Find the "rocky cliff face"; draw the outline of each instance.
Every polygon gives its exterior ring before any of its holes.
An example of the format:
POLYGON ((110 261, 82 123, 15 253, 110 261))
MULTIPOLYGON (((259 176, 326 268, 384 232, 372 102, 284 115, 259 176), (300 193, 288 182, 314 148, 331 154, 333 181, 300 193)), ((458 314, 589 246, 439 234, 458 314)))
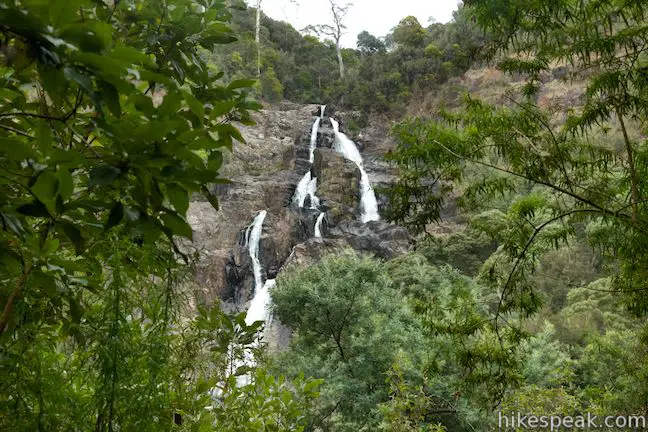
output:
MULTIPOLYGON (((360 171, 354 163, 345 159, 334 150, 335 136, 327 117, 321 121, 313 163, 309 161, 311 128, 319 112, 319 105, 282 104, 256 114, 256 127, 239 127, 247 143, 235 144, 234 151, 226 159, 224 175, 233 182, 214 188, 220 199, 221 209, 217 212, 205 201, 192 201, 188 218, 194 230, 194 240, 191 248, 199 255, 193 284, 197 299, 200 303, 211 304, 220 299, 236 310, 245 310, 254 292, 254 279, 246 239, 246 232, 255 215, 263 209, 268 212, 263 228, 259 255, 265 278, 274 278, 279 271, 289 271, 315 263, 322 255, 350 247, 388 260, 407 251, 410 245, 410 238, 406 230, 383 221, 364 224, 359 221, 360 207, 360 171), (308 197, 304 208, 296 208, 292 200, 298 181, 309 171, 318 181, 319 208, 312 209, 308 197), (322 211, 327 213, 322 228, 322 238, 314 238, 315 222, 322 211)), ((365 167, 371 181, 381 184, 392 182, 395 177, 380 157, 389 140, 373 127, 363 135, 361 149, 365 158, 365 167)), ((341 122, 344 129, 344 113, 339 113, 341 122)))

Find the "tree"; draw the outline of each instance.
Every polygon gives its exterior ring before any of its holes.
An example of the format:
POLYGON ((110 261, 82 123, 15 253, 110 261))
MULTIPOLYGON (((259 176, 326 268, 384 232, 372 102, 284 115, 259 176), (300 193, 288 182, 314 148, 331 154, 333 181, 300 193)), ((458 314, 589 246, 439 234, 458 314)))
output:
MULTIPOLYGON (((516 380, 520 365, 500 346, 488 314, 488 305, 494 301, 480 286, 448 266, 432 267, 422 255, 409 254, 386 263, 346 253, 324 258, 319 264, 280 280, 272 294, 275 315, 294 330, 294 338, 289 349, 276 359, 278 373, 293 377, 298 371, 326 380, 321 389, 321 397, 313 406, 310 416, 315 427, 337 430, 357 430, 361 424, 372 430, 390 430, 397 425, 406 431, 426 426, 438 431, 434 425, 441 423, 450 430, 475 430, 469 425, 475 421, 492 421, 491 407, 516 380)), ((507 347, 515 341, 512 337, 503 342, 507 347)))
POLYGON ((261 77, 261 45, 260 41, 261 19, 261 6, 262 0, 257 0, 256 5, 256 18, 255 37, 255 41, 257 48, 257 77, 261 77))
POLYGON ((406 46, 415 47, 419 47, 423 44, 426 34, 425 30, 415 16, 408 16, 400 21, 397 27, 393 31, 393 39, 395 43, 406 46))
POLYGON ((385 51, 385 46, 383 42, 379 39, 368 32, 364 31, 359 33, 357 39, 357 47, 361 53, 366 54, 381 53, 385 51))
POLYGON ((390 283, 379 262, 349 253, 338 256, 332 256, 289 279, 281 278, 272 294, 274 312, 280 321, 295 330, 295 338, 291 344, 292 348, 280 356, 278 369, 290 377, 302 370, 307 376, 322 377, 326 383, 321 387, 322 396, 311 415, 311 422, 317 427, 357 430, 360 425, 378 425, 376 410, 377 404, 388 399, 388 388, 383 375, 392 366, 399 349, 413 362, 406 375, 416 374, 416 365, 420 366, 419 352, 413 352, 412 348, 422 344, 421 334, 411 330, 415 323, 415 318, 403 300, 395 301, 390 283))
POLYGON ((311 31, 318 35, 325 35, 333 38, 335 43, 338 60, 340 74, 340 78, 344 78, 345 74, 344 62, 343 61, 341 43, 341 39, 345 32, 346 27, 343 22, 343 21, 347 14, 349 9, 353 5, 350 3, 346 3, 342 6, 338 4, 337 0, 329 0, 333 19, 333 25, 322 24, 309 26, 304 29, 306 31, 311 31))
POLYGON ((619 265, 613 288, 623 294, 629 307, 640 314, 648 308, 645 295, 648 257, 645 232, 648 222, 645 201, 647 163, 640 133, 648 108, 648 102, 640 96, 648 86, 644 45, 648 32, 644 25, 647 9, 643 2, 619 3, 612 1, 589 3, 561 0, 551 3, 522 0, 474 0, 465 2, 476 19, 493 37, 490 53, 500 55, 499 67, 506 72, 525 74, 527 81, 520 94, 509 98, 506 106, 493 106, 469 97, 461 113, 440 113, 438 121, 408 120, 393 130, 401 145, 392 158, 402 169, 402 181, 391 192, 392 218, 420 230, 437 220, 442 204, 461 187, 460 200, 466 208, 474 210, 491 198, 503 194, 517 196, 504 213, 479 226, 501 244, 500 251, 487 262, 483 280, 502 293, 495 316, 501 320, 500 329, 508 325, 505 317, 530 315, 538 311, 542 303, 529 278, 539 257, 573 239, 579 227, 587 226, 587 240, 619 265), (583 80, 585 87, 584 106, 564 106, 565 121, 559 124, 557 116, 536 104, 543 77, 550 73, 555 62, 565 65, 571 79, 583 80), (433 184, 440 185, 434 193, 429 193, 433 184))
POLYGON ((256 370, 237 369, 229 348, 234 344, 250 346, 257 337, 260 324, 245 326, 244 316, 228 317, 218 307, 195 316, 186 309, 185 277, 192 259, 180 250, 179 239, 193 237, 186 216, 192 194, 201 193, 217 208, 219 202, 210 192, 211 185, 226 181, 219 176, 224 151, 243 138, 231 121, 252 124, 250 111, 261 107, 247 97, 252 80, 220 81, 223 74, 209 67, 203 54, 236 39, 227 23, 231 14, 224 2, 136 0, 104 2, 75 0, 60 2, 8 1, 0 6, 1 51, 0 162, 0 430, 167 430, 181 426, 195 431, 222 424, 219 430, 247 430, 265 423, 279 429, 299 430, 303 424, 299 406, 316 393, 317 383, 296 380, 297 387, 256 370), (220 385, 222 403, 229 404, 206 410, 213 402, 208 390, 220 385), (249 387, 235 387, 236 374, 249 373, 256 378, 249 387), (235 424, 224 424, 218 417, 228 414, 235 424))

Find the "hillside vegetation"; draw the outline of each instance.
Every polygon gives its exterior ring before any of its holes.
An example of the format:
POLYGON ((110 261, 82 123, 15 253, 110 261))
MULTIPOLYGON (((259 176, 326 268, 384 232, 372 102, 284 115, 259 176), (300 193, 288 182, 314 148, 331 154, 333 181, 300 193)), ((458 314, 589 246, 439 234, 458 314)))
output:
MULTIPOLYGON (((434 23, 424 28, 415 17, 404 17, 387 37, 379 38, 364 31, 358 35, 356 49, 342 49, 346 74, 340 79, 334 42, 328 38, 323 41, 314 36, 304 35, 285 22, 276 21, 262 14, 261 27, 261 74, 258 91, 260 96, 268 102, 276 102, 284 99, 299 103, 327 103, 349 110, 358 110, 364 113, 397 113, 414 99, 419 98, 446 81, 450 77, 461 75, 473 62, 484 39, 484 33, 472 24, 462 8, 455 12, 453 21, 447 24, 434 23)), ((230 78, 256 78, 255 9, 240 4, 240 10, 233 10, 232 27, 239 37, 237 42, 218 48, 210 58, 216 68, 230 78)))
MULTIPOLYGON (((88 1, 0 0, 0 431, 342 431, 430 432, 498 430, 498 413, 572 416, 648 416, 648 235, 646 121, 648 113, 648 6, 641 0, 466 0, 449 23, 424 26, 407 16, 382 40, 363 31, 356 49, 341 50, 346 73, 341 77, 335 43, 304 35, 287 24, 261 16, 261 75, 257 78, 255 10, 223 0, 154 0, 88 1), (191 198, 199 195, 218 210, 217 186, 229 183, 223 176, 227 152, 244 140, 235 124, 252 127, 252 112, 280 100, 331 105, 363 115, 344 126, 359 131, 373 114, 397 121, 391 132, 396 147, 386 155, 399 177, 383 191, 389 199, 382 216, 415 234, 415 249, 389 261, 348 251, 326 256, 311 267, 280 273, 271 294, 274 316, 292 330, 291 342, 282 352, 267 352, 260 321, 247 325, 244 314, 228 314, 219 306, 197 305, 186 284, 197 258, 184 250, 194 233, 186 218, 191 198), (459 207, 458 230, 435 236, 434 229, 449 204, 459 207), (251 352, 258 361, 245 364, 251 352)), ((598 430, 635 430, 643 424, 625 417, 625 424, 599 424, 598 430)))

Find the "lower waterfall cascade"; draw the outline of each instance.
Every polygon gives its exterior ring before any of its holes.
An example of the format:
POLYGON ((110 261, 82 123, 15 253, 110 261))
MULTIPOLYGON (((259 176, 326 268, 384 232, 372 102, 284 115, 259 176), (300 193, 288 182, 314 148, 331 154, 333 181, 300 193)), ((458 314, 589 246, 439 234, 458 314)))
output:
MULTIPOLYGON (((276 286, 276 281, 273 279, 269 279, 263 282, 263 269, 259 257, 259 250, 263 227, 263 223, 267 215, 267 210, 262 210, 257 214, 252 223, 247 229, 245 238, 252 264, 255 283, 254 284, 254 293, 246 314, 245 322, 248 326, 257 321, 263 321, 267 325, 271 322, 270 303, 270 290, 276 286)), ((255 365, 255 360, 250 352, 246 349, 243 361, 237 361, 237 368, 246 365, 255 365)), ((237 383, 242 386, 250 383, 250 378, 248 374, 237 376, 237 383)))
POLYGON ((325 215, 326 217, 326 212, 322 212, 318 217, 315 224, 314 233, 314 237, 317 238, 322 238, 322 225, 325 215))
POLYGON ((254 293, 253 298, 247 313, 246 322, 249 325, 259 320, 266 321, 269 317, 268 305, 270 300, 269 289, 275 285, 275 280, 269 279, 264 283, 262 274, 263 270, 259 258, 259 248, 263 227, 263 223, 267 215, 267 211, 263 209, 255 218, 251 226, 253 228, 249 231, 249 235, 247 242, 252 263, 255 280, 254 293))

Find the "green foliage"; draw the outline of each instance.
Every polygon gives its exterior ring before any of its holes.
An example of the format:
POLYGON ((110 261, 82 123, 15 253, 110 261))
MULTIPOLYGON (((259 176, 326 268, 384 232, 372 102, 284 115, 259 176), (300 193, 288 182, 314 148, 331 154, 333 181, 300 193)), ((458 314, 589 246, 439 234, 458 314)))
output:
POLYGON ((278 102, 282 100, 283 96, 283 90, 281 82, 278 80, 274 71, 272 68, 268 68, 262 73, 261 80, 261 88, 264 99, 270 102, 278 102))
POLYGON ((276 357, 276 368, 291 377, 303 370, 307 376, 323 377, 322 395, 311 413, 311 424, 326 430, 412 430, 420 431, 437 430, 439 423, 451 430, 469 430, 474 422, 489 421, 489 408, 519 376, 519 366, 512 356, 505 355, 519 340, 512 334, 498 342, 489 318, 488 305, 492 299, 468 279, 450 268, 431 266, 422 255, 407 255, 387 263, 345 254, 325 258, 318 264, 287 279, 280 279, 273 296, 276 317, 296 331, 290 349, 276 357))
POLYGON ((453 267, 458 269, 468 276, 476 276, 483 264, 487 259, 496 249, 497 245, 487 235, 475 230, 469 229, 438 238, 432 237, 423 239, 417 246, 417 252, 425 256, 430 263, 437 265, 449 264, 453 267))
POLYGON ((425 31, 418 21, 416 17, 412 16, 408 16, 400 21, 398 25, 394 30, 392 35, 393 41, 397 44, 408 47, 419 47, 423 44, 426 35, 425 31))
POLYGON ((421 333, 408 331, 416 319, 407 309, 404 300, 394 301, 389 283, 378 262, 349 255, 329 258, 288 280, 279 280, 277 288, 272 292, 274 312, 281 322, 295 329, 296 334, 289 351, 281 355, 279 363, 281 369, 292 375, 303 369, 307 375, 324 378, 321 398, 311 420, 315 425, 338 430, 355 430, 362 425, 377 425, 378 419, 375 410, 377 404, 386 400, 389 390, 383 375, 390 367, 398 351, 403 350, 416 357, 413 362, 420 364, 419 353, 413 353, 410 348, 421 344, 421 333))
POLYGON ((386 48, 384 44, 381 40, 366 31, 360 32, 357 37, 357 47, 359 51, 363 54, 371 54, 380 53, 384 52, 386 48))
MULTIPOLYGON (((330 25, 318 26, 315 33, 329 38, 321 41, 316 37, 308 35, 303 36, 287 23, 274 20, 262 14, 260 35, 262 63, 262 83, 265 89, 259 95, 270 101, 278 100, 278 93, 287 100, 303 103, 330 103, 342 108, 370 112, 400 114, 411 97, 429 91, 449 78, 460 74, 468 68, 477 57, 477 49, 483 42, 483 37, 476 27, 470 24, 467 12, 456 12, 453 22, 446 25, 437 24, 426 30, 418 24, 409 27, 412 17, 403 20, 403 25, 393 29, 397 40, 401 35, 407 43, 389 51, 384 41, 364 31, 358 35, 357 49, 342 49, 341 54, 345 68, 344 80, 339 77, 336 44, 331 39, 338 33, 330 25), (432 53, 424 47, 436 47, 432 53)), ((211 63, 224 71, 227 78, 256 77, 255 9, 244 7, 233 12, 233 29, 240 37, 237 42, 219 47, 209 53, 204 53, 211 63)), ((394 41, 393 34, 384 39, 394 41)))
POLYGON ((299 430, 304 426, 302 410, 316 394, 318 382, 270 377, 260 369, 235 367, 242 351, 255 345, 260 325, 245 326, 244 316, 228 317, 217 308, 196 314, 180 306, 189 303, 182 288, 191 258, 180 251, 177 240, 193 236, 186 219, 190 194, 202 191, 216 208, 219 201, 209 193, 209 184, 225 182, 219 176, 224 151, 243 138, 231 122, 252 123, 249 111, 261 107, 247 98, 250 80, 219 81, 223 74, 208 67, 203 52, 236 39, 226 23, 231 16, 224 0, 205 2, 201 0, 93 2, 80 0, 53 3, 11 0, 0 4, 1 57, 0 137, 3 141, 0 158, 0 429, 16 431, 53 430, 254 430, 299 430), (210 411, 204 409, 212 403, 208 390, 219 386, 221 402, 210 411), (235 386, 237 375, 250 373, 252 385, 235 386))
POLYGON ((443 425, 439 424, 432 425, 425 420, 428 415, 429 405, 429 399, 422 386, 417 387, 405 381, 403 370, 398 361, 404 361, 401 357, 392 367, 387 374, 387 381, 390 391, 390 400, 380 405, 379 409, 383 417, 383 421, 378 429, 393 432, 443 432, 447 430, 443 425))

